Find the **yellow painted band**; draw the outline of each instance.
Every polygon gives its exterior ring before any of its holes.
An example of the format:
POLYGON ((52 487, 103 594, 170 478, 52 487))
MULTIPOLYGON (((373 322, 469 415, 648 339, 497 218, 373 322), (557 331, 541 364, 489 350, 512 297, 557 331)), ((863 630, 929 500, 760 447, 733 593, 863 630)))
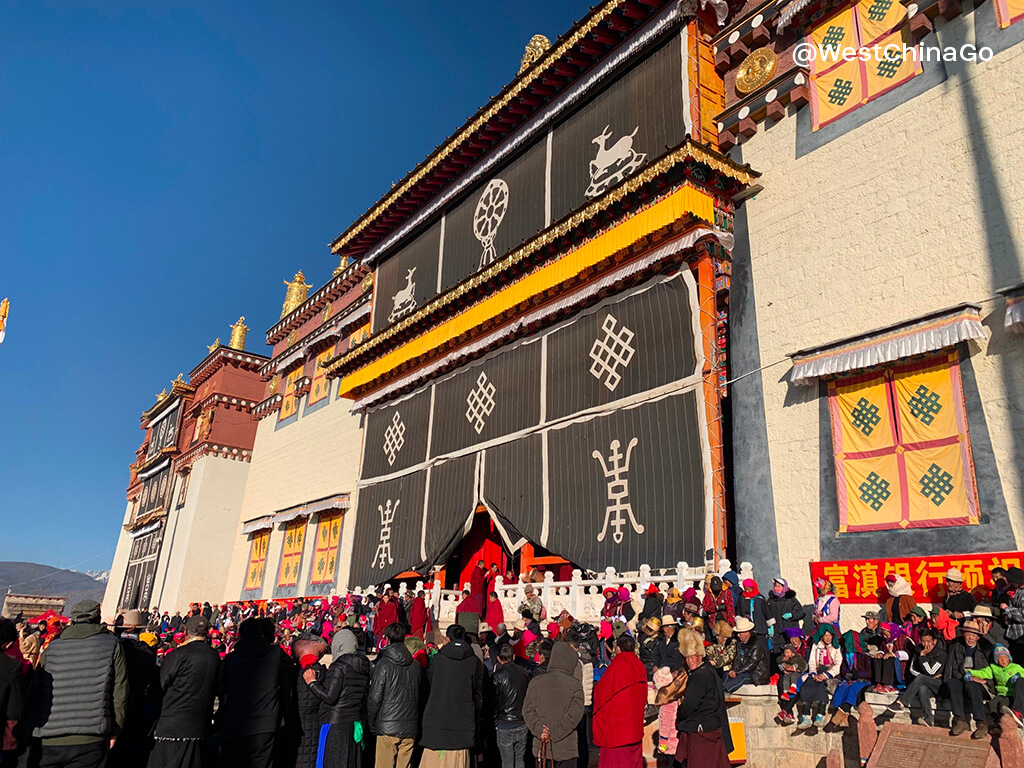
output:
POLYGON ((542 293, 576 276, 615 253, 688 214, 714 224, 714 201, 710 195, 688 185, 680 188, 665 198, 584 244, 556 261, 537 270, 398 347, 364 367, 351 372, 340 380, 339 395, 346 396, 401 365, 426 353, 515 307, 527 299, 542 293))

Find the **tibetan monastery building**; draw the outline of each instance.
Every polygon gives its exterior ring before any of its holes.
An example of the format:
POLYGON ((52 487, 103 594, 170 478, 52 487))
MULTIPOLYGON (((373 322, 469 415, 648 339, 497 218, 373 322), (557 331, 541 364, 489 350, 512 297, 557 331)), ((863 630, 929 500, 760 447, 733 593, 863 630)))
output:
POLYGON ((253 411, 257 425, 251 465, 241 506, 223 550, 230 554, 230 566, 215 598, 227 602, 328 594, 338 586, 343 561, 351 550, 352 528, 345 515, 355 502, 361 440, 360 418, 351 413, 351 401, 338 397, 337 382, 326 378, 325 362, 346 353, 367 333, 370 317, 371 281, 364 266, 345 262, 335 270, 332 280, 311 294, 301 271, 289 282, 280 319, 265 335, 272 354, 259 370, 262 379, 260 400, 253 411))
POLYGON ((185 609, 193 600, 218 599, 229 576, 225 548, 235 537, 257 426, 252 412, 265 391, 259 372, 268 361, 265 356, 246 352, 244 317, 233 326, 229 345, 214 342, 207 356, 192 370, 187 383, 181 374, 157 398, 155 404, 142 414, 141 425, 145 435, 130 471, 126 511, 103 604, 104 620, 112 620, 119 610, 159 608, 172 611, 185 609))
POLYGON ((841 600, 874 603, 886 573, 903 573, 921 602, 938 598, 947 568, 960 568, 968 588, 986 580, 992 565, 1021 565, 1024 534, 1024 290, 1024 197, 1018 180, 1024 167, 1024 101, 1024 5, 1020 0, 891 2, 884 0, 748 0, 713 37, 716 70, 725 77, 725 106, 716 116, 721 148, 760 171, 760 191, 735 214, 729 345, 732 481, 737 553, 765 578, 781 572, 809 598, 811 573, 833 580, 841 600), (894 45, 880 58, 804 62, 801 46, 872 47, 894 45), (963 60, 975 49, 981 61, 963 60))
POLYGON ((674 572, 681 561, 700 573, 729 547, 723 445, 724 356, 734 204, 756 180, 756 173, 716 152, 721 85, 707 39, 718 30, 715 7, 685 2, 607 0, 552 45, 538 35, 529 44, 518 76, 335 240, 332 251, 373 271, 373 293, 369 337, 327 363, 327 377, 364 421, 356 510, 346 586, 367 586, 442 569, 445 585, 460 583, 479 557, 521 573, 540 563, 560 575, 570 570, 636 572, 643 565, 674 572))

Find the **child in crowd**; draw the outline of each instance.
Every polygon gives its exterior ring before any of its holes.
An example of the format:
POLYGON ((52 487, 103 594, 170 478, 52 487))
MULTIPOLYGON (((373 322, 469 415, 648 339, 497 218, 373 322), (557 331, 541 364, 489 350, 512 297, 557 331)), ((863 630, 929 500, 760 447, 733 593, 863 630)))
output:
POLYGON ((1005 646, 997 644, 994 651, 995 662, 983 668, 970 671, 967 675, 973 683, 984 685, 987 680, 993 681, 996 695, 989 701, 989 710, 994 714, 999 712, 1011 715, 1019 727, 1024 727, 1024 686, 1020 682, 1024 674, 1024 667, 1012 662, 1011 654, 1005 646))

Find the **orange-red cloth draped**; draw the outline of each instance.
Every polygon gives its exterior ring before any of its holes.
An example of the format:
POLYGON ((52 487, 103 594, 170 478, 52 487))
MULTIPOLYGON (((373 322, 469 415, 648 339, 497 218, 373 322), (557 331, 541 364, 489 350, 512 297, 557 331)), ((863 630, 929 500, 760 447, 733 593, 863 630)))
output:
POLYGON ((645 667, 634 653, 620 651, 594 686, 593 695, 593 721, 594 743, 601 747, 618 747, 641 742, 644 736, 644 713, 647 701, 647 681, 645 667))

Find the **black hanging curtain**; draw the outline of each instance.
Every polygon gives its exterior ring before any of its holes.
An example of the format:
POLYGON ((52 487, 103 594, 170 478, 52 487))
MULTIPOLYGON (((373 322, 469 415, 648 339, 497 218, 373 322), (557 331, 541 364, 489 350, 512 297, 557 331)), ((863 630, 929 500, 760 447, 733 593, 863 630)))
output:
POLYGON ((377 584, 407 570, 421 571, 446 560, 463 536, 477 506, 483 504, 503 530, 510 548, 526 538, 588 569, 636 570, 641 564, 672 568, 678 561, 703 562, 706 524, 711 506, 696 287, 688 271, 650 282, 585 310, 571 320, 503 348, 396 403, 372 411, 367 418, 362 487, 359 498, 351 584, 377 584), (394 519, 386 523, 389 501, 394 519), (402 446, 395 455, 399 430, 402 446))
POLYGON ((580 105, 500 169, 489 173, 444 211, 443 238, 440 214, 423 233, 414 236, 382 261, 376 271, 375 305, 372 326, 374 333, 417 308, 507 254, 541 230, 577 210, 657 160, 686 139, 688 122, 683 95, 689 79, 683 71, 683 41, 679 33, 673 35, 607 84, 582 97, 580 105))

